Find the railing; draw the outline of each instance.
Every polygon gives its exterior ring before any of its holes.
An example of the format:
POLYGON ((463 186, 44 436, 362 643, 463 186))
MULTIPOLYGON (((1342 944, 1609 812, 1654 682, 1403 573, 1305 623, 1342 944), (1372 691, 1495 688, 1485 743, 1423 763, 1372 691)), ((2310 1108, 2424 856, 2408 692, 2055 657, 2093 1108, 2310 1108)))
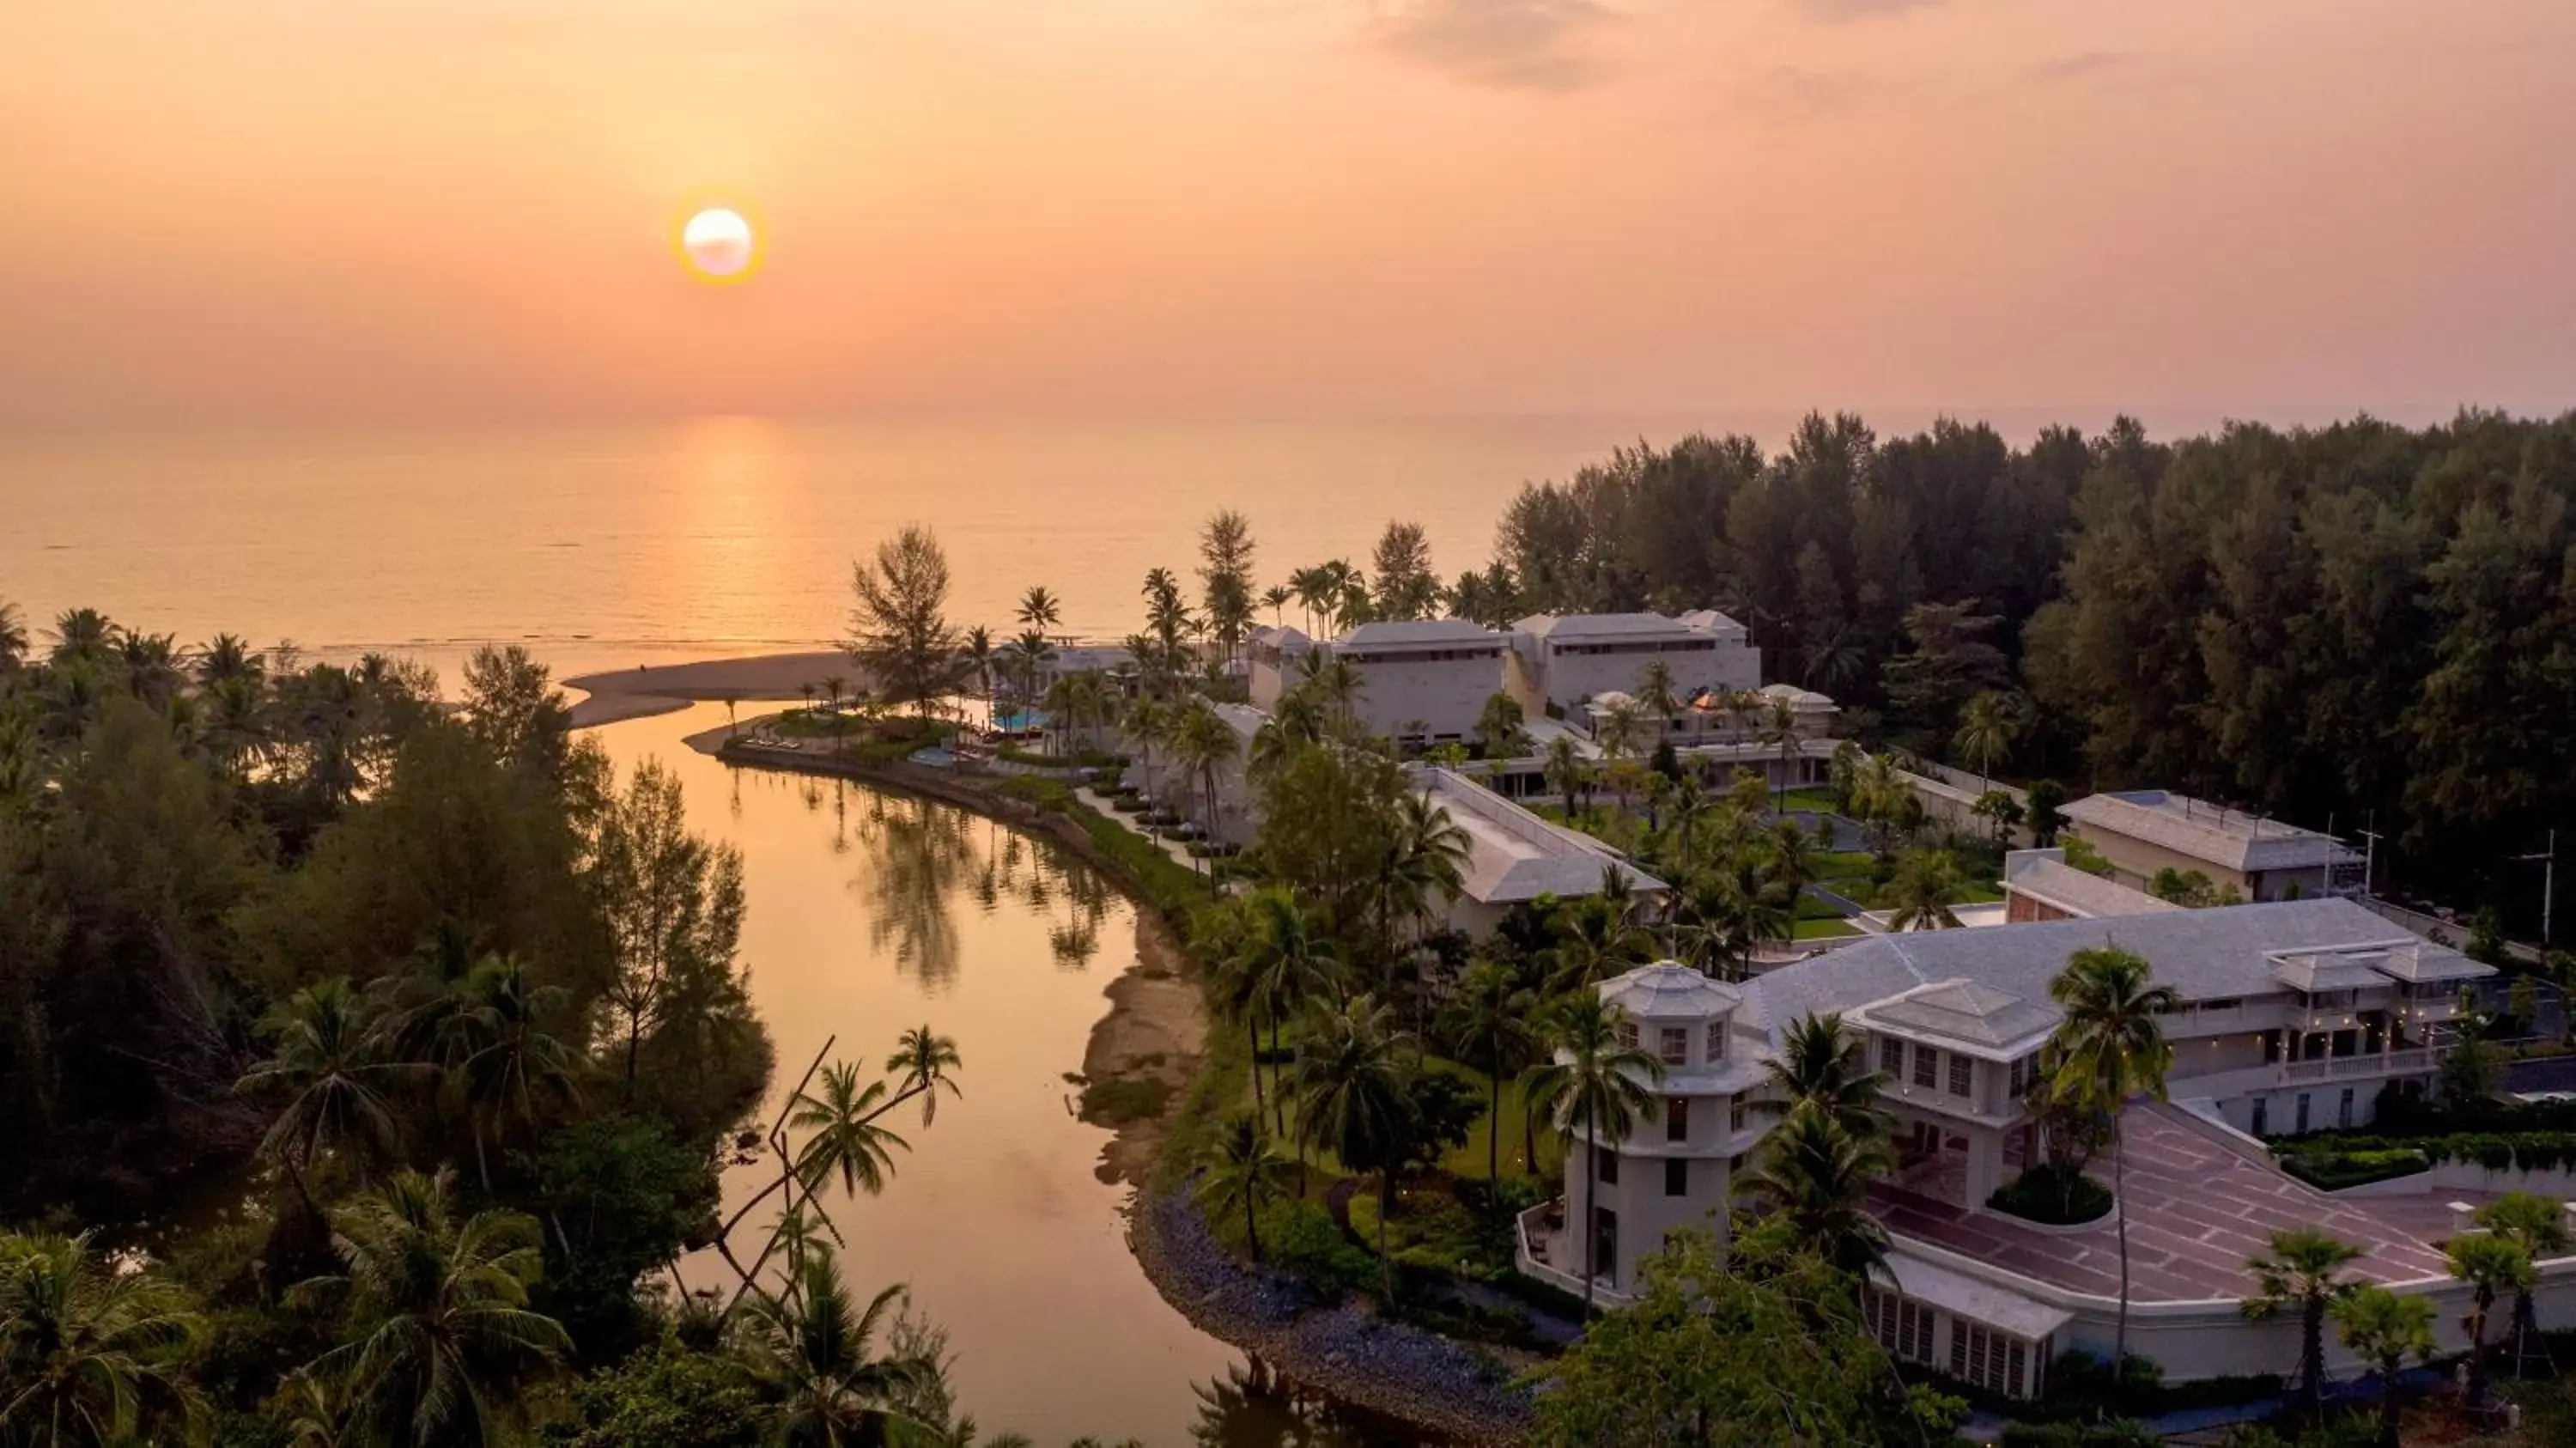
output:
POLYGON ((2434 1053, 2425 1047, 2384 1053, 2284 1063, 2280 1071, 2280 1080, 2285 1084, 2363 1077, 2406 1074, 2429 1069, 2434 1065, 2434 1053))

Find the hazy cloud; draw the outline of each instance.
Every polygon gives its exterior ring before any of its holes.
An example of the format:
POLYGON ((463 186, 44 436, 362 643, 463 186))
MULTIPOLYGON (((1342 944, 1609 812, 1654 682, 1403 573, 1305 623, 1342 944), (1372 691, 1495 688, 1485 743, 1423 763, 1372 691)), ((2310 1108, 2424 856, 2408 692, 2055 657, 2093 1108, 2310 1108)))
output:
POLYGON ((1796 0, 1798 8, 1811 18, 1828 21, 1852 21, 1882 17, 1940 4, 1943 0, 1796 0))
POLYGON ((1589 33, 1618 18, 1617 13, 1591 0, 1403 0, 1382 8, 1371 29, 1375 44, 1393 55, 1441 71, 1467 83, 1500 88, 1559 92, 1582 88, 1605 79, 1610 68, 1589 50, 1589 33))
POLYGON ((1874 82, 1853 72, 1811 70, 1784 65, 1772 67, 1752 77, 1740 94, 1747 109, 1778 121, 1810 121, 1847 111, 1878 88, 1874 82))
POLYGON ((2033 82, 2054 83, 2077 80, 2120 69, 2129 64, 2131 57, 2121 53, 2104 51, 2087 51, 2053 58, 2036 63, 2025 70, 2025 77, 2033 82))

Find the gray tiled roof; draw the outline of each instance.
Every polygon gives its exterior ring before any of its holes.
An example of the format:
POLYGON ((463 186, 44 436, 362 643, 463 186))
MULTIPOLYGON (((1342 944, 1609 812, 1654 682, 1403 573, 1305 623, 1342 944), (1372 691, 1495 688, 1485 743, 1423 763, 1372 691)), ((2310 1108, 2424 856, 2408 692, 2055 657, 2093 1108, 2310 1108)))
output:
MULTIPOLYGON (((1774 1038, 1786 1024, 1806 1014, 1848 1011, 1926 984, 1960 978, 2034 1001, 2046 1000, 2049 983, 2078 949, 2114 944, 2148 958, 2157 983, 2171 985, 2187 1001, 2244 997, 2276 990, 2267 953, 2386 942, 2390 924, 2351 901, 2328 898, 2169 912, 2112 919, 2051 921, 1977 930, 1949 930, 1873 936, 1749 981, 1737 1020, 1774 1038)), ((2426 956, 2455 954, 2425 945, 2426 956)))
POLYGON ((1451 771, 1436 768, 1418 771, 1415 782, 1469 838, 1469 850, 1463 892, 1481 904, 1513 904, 1550 894, 1571 898, 1599 892, 1605 869, 1615 865, 1631 879, 1635 892, 1658 895, 1669 888, 1590 836, 1559 826, 1451 771))
POLYGON ((2138 839, 2176 853, 2240 872, 2320 867, 2353 852, 2334 837, 2271 820, 2262 820, 2159 789, 2094 794, 2063 807, 2066 817, 2089 829, 2138 839))
POLYGON ((1741 995, 1737 987, 1717 981, 1699 971, 1670 960, 1635 968, 1600 984, 1599 995, 1622 1008, 1633 1018, 1672 1017, 1714 1018, 1733 1010, 1741 995))
POLYGON ((1867 1015, 1872 1021, 1988 1047, 2002 1047, 2053 1030, 2064 1017, 2058 1009, 1971 981, 1957 980, 1922 988, 1891 1004, 1869 1007, 1867 1015))
POLYGON ((1542 638, 1567 639, 1608 636, 1694 633, 1688 625, 1654 612, 1628 613, 1572 615, 1533 615, 1519 620, 1515 627, 1518 631, 1542 638))
POLYGON ((2302 952, 2274 956, 2270 973, 2272 979, 2295 990, 2306 992, 2365 989, 2384 985, 2387 979, 2368 962, 2379 953, 2362 954, 2302 952))
POLYGON ((2007 857, 2004 883, 2008 891, 2024 892, 2055 906, 2089 917, 2116 917, 2168 912, 2184 907, 2065 864, 2060 851, 2012 851, 2007 857))
POLYGON ((1504 636, 1471 621, 1452 619, 1372 622, 1356 626, 1333 641, 1338 648, 1396 646, 1463 642, 1502 645, 1504 636))

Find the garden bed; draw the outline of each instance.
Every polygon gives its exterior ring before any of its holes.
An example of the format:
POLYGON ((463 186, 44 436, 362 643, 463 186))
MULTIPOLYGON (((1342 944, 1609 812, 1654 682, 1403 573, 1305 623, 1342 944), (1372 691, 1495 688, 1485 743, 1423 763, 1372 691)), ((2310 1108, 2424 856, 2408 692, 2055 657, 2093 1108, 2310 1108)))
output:
POLYGON ((2114 1207, 2113 1193, 2089 1176, 2079 1174, 2074 1180, 2071 1195, 2059 1175, 2043 1166, 2027 1170, 1993 1194, 1987 1205, 1994 1210, 2045 1227, 2073 1227, 2095 1224, 2107 1217, 2114 1207))

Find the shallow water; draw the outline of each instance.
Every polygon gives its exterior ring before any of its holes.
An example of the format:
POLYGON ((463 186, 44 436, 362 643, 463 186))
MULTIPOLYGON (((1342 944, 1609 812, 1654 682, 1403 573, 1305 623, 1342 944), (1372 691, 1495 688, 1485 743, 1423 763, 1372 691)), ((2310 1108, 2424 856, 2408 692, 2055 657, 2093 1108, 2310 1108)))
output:
MULTIPOLYGON (((683 736, 722 724, 721 707, 701 705, 684 713, 610 726, 596 735, 624 770, 655 756, 681 775, 696 829, 742 849, 749 909, 743 947, 755 999, 778 1047, 772 1109, 828 1037, 838 1035, 835 1056, 878 1067, 903 1028, 924 1022, 958 1042, 964 1096, 942 1101, 931 1126, 906 1113, 898 1128, 912 1142, 884 1195, 832 1201, 847 1271, 861 1293, 905 1281, 917 1310, 949 1331, 960 1403, 986 1433, 1014 1429, 1051 1448, 1079 1435, 1239 1448, 1408 1441, 1284 1383, 1186 1322, 1149 1284, 1123 1240, 1126 1187, 1104 1184, 1095 1173, 1108 1132, 1075 1119, 1065 1072, 1079 1070, 1092 1025, 1107 1011, 1102 990, 1135 961, 1135 914, 1102 878, 1056 848, 963 811, 836 781, 729 768, 685 746, 683 736)), ((775 1167, 751 1166, 728 1176, 728 1209, 759 1187, 775 1167)), ((730 1279, 719 1262, 698 1262, 695 1280, 730 1279)))

